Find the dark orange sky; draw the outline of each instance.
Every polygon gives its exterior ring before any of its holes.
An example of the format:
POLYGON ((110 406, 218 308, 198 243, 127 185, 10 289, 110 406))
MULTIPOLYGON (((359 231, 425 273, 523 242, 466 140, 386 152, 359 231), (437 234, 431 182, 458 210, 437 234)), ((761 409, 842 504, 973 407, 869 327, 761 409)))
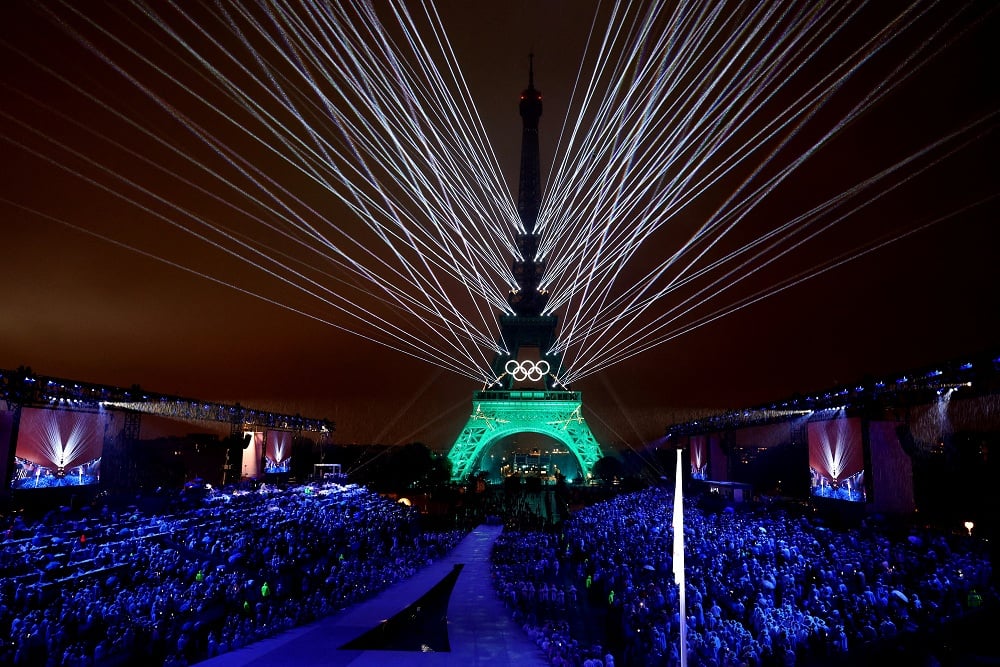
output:
MULTIPOLYGON (((36 373, 250 406, 335 420, 338 442, 422 442, 448 448, 468 416, 476 382, 350 333, 360 325, 321 313, 336 326, 280 308, 247 292, 310 309, 260 273, 191 242, 138 206, 122 203, 99 186, 121 187, 93 167, 89 155, 152 187, 144 203, 163 197, 239 226, 224 207, 178 183, 152 177, 127 151, 109 148, 108 139, 181 170, 186 166, 100 105, 71 90, 61 76, 184 149, 192 140, 178 124, 55 25, 46 12, 60 16, 69 11, 60 2, 12 0, 0 6, 0 166, 0 277, 0 368, 31 367, 36 373), (171 266, 155 258, 181 262, 236 284, 237 290, 171 266), (81 123, 104 137, 87 136, 69 121, 81 123), (140 246, 147 255, 114 244, 114 240, 140 246)), ((799 214, 820 193, 845 187, 888 161, 917 150, 974 118, 984 118, 978 139, 888 198, 853 217, 832 243, 816 242, 763 273, 760 280, 778 282, 883 233, 900 233, 947 214, 947 220, 630 358, 580 382, 588 421, 602 443, 638 443, 662 434, 666 425, 701 411, 753 405, 981 352, 1000 343, 1000 267, 996 257, 1000 93, 995 70, 1000 43, 995 3, 974 3, 951 44, 926 68, 863 116, 754 212, 758 225, 774 226, 799 214), (960 212, 963 206, 991 197, 991 201, 960 212)), ((541 125, 543 173, 551 165, 596 2, 540 2, 496 3, 440 2, 439 9, 487 135, 515 195, 521 128, 516 101, 526 82, 527 52, 535 53, 535 81, 546 103, 541 125)), ((118 30, 136 30, 102 3, 87 3, 85 13, 118 30)), ((671 251, 670 239, 654 237, 644 244, 637 260, 671 251)), ((852 103, 850 86, 822 112, 832 114, 852 103)), ((233 147, 265 165, 255 146, 238 144, 233 147)), ((120 59, 125 56, 95 33, 94 42, 120 59)), ((134 75, 149 75, 149 65, 134 64, 134 75)), ((275 178, 297 182, 276 166, 275 178)), ((904 62, 903 49, 884 57, 904 62)), ((220 129, 220 141, 239 140, 220 129)), ((714 199, 698 203, 709 211, 714 199)))

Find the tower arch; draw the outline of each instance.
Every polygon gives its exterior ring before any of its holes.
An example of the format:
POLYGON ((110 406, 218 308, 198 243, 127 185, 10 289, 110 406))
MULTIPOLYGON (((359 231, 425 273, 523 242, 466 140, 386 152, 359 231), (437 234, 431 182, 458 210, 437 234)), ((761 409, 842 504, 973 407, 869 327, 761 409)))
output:
POLYGON ((452 465, 452 479, 462 481, 475 472, 476 465, 482 455, 503 438, 520 433, 537 433, 551 438, 565 446, 577 461, 583 478, 589 480, 594 465, 602 456, 601 448, 582 415, 581 392, 567 391, 535 390, 490 391, 476 391, 473 397, 473 411, 448 455, 452 465))

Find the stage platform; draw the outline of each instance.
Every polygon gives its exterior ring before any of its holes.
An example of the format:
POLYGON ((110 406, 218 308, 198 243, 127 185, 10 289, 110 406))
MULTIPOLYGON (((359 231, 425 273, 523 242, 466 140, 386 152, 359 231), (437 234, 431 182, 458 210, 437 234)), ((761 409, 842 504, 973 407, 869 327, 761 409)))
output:
POLYGON ((393 667, 467 667, 479 665, 494 667, 543 667, 548 664, 542 652, 514 622, 491 586, 490 549, 503 527, 483 525, 475 529, 446 557, 405 581, 397 583, 371 599, 317 622, 198 663, 199 667, 292 667, 331 666, 374 667, 389 665, 393 667), (345 650, 340 647, 354 640, 411 605, 449 575, 458 565, 462 565, 447 606, 449 650, 432 652, 384 650, 345 650))

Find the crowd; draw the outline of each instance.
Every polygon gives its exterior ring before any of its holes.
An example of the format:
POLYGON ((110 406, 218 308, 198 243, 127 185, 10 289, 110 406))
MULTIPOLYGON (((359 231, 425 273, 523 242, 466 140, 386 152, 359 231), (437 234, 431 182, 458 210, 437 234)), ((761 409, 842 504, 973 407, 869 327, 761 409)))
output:
POLYGON ((422 529, 417 509, 387 500, 361 486, 331 484, 267 487, 224 493, 214 490, 186 509, 155 515, 133 507, 121 512, 105 506, 90 512, 54 512, 37 520, 25 521, 20 515, 7 521, 0 550, 0 633, 7 637, 0 649, 0 665, 99 667, 103 665, 154 664, 182 667, 323 617, 382 590, 446 554, 465 536, 466 531, 427 531, 422 529))
MULTIPOLYGON (((0 648, 0 664, 91 667, 149 664, 182 667, 320 618, 369 597, 447 554, 466 534, 465 530, 427 531, 415 509, 355 485, 328 483, 209 492, 193 503, 164 512, 96 507, 86 511, 57 511, 35 520, 8 518, 0 549, 0 630, 8 638, 0 648)), ((847 528, 828 526, 813 513, 759 503, 722 508, 684 499, 686 662, 693 667, 788 667, 853 661, 865 648, 938 627, 997 601, 989 558, 972 537, 908 525, 906 532, 890 532, 887 525, 867 519, 847 528)), ((555 667, 679 666, 679 588, 673 577, 672 491, 651 487, 585 506, 565 521, 509 521, 493 548, 493 585, 516 620, 555 667)))
MULTIPOLYGON (((809 513, 767 505, 709 508, 685 498, 684 519, 687 664, 692 666, 753 667, 835 664, 908 634, 931 631, 984 605, 997 604, 990 563, 981 543, 968 536, 912 527, 897 535, 872 519, 844 529, 831 527, 809 513)), ((545 531, 504 531, 493 548, 494 585, 517 622, 527 631, 554 666, 679 666, 680 624, 679 588, 673 577, 672 491, 651 487, 587 507, 556 529, 545 531), (578 598, 600 612, 604 622, 600 635, 573 622, 579 607, 578 598)))

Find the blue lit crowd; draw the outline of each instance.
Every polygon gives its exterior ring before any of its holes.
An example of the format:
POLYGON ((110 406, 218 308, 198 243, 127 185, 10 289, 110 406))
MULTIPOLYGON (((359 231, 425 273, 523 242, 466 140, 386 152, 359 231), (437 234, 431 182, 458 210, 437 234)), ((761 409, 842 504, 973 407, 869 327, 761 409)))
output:
POLYGON ((0 548, 0 634, 7 638, 0 649, 0 665, 83 667, 128 664, 157 664, 179 667, 212 657, 323 617, 369 597, 447 554, 468 531, 424 531, 416 509, 386 499, 360 486, 329 484, 208 493, 193 507, 167 514, 143 512, 134 507, 119 512, 105 507, 89 512, 54 512, 36 521, 16 517, 7 523, 0 548))
MULTIPOLYGON (((964 535, 910 527, 898 534, 868 520, 850 528, 831 528, 810 513, 765 505, 708 508, 685 498, 684 517, 687 665, 719 667, 792 667, 796 665, 845 664, 849 656, 952 621, 985 604, 996 604, 990 562, 982 544, 964 535)), ((506 530, 494 545, 494 585, 515 619, 536 642, 553 666, 562 667, 680 666, 679 588, 673 577, 672 490, 653 488, 622 495, 583 509, 556 530, 506 530), (578 596, 606 618, 602 642, 572 623, 578 596)))
MULTIPOLYGON (((7 519, 0 545, 0 631, 7 639, 0 648, 0 665, 91 667, 143 664, 183 667, 320 619, 370 597, 451 552, 468 530, 424 530, 418 511, 356 485, 329 483, 214 491, 165 513, 95 506, 87 511, 57 511, 35 520, 7 519)), ((970 536, 911 526, 900 532, 869 519, 845 529, 829 526, 805 509, 757 503, 720 508, 686 498, 684 516, 687 664, 693 667, 789 667, 850 662, 864 649, 937 627, 998 601, 988 556, 970 536)), ((583 508, 558 525, 533 517, 528 505, 510 514, 493 550, 493 585, 514 619, 555 667, 674 667, 679 664, 680 603, 673 572, 672 491, 652 488, 619 495, 583 508)))

